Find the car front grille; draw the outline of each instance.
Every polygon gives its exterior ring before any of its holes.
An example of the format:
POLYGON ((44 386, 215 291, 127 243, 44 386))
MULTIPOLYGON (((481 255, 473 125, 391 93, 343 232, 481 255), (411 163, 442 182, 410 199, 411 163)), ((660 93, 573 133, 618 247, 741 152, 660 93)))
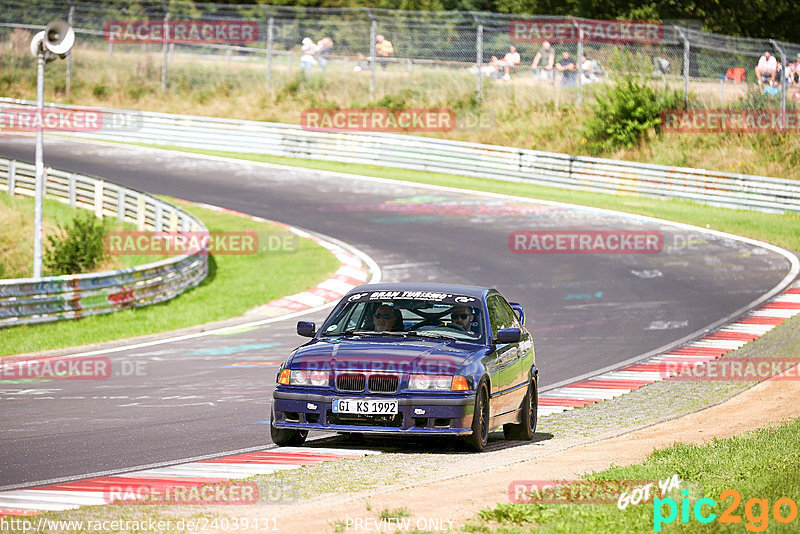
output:
POLYGON ((364 391, 366 383, 366 378, 364 374, 358 373, 341 373, 336 378, 336 386, 339 391, 356 392, 360 392, 364 391))
POLYGON ((399 378, 397 375, 381 374, 371 375, 368 382, 369 391, 376 393, 393 393, 397 391, 399 383, 399 378))

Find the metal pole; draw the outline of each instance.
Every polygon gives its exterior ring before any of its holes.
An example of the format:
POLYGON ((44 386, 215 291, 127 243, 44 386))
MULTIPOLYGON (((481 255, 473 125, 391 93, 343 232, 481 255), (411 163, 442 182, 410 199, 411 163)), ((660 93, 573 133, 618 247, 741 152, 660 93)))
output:
POLYGON ((781 118, 780 125, 781 129, 785 129, 786 107, 786 84, 787 80, 786 65, 786 56, 784 51, 775 40, 771 39, 770 40, 771 45, 777 50, 781 57, 781 65, 782 79, 780 80, 781 96, 781 118))
POLYGON ((476 89, 477 97, 479 101, 482 99, 482 66, 483 44, 483 26, 480 22, 475 12, 471 12, 476 26, 476 64, 477 72, 476 89))
POLYGON ((690 64, 689 66, 690 58, 690 43, 684 32, 679 27, 675 27, 682 39, 684 44, 683 55, 683 64, 684 86, 684 106, 685 110, 688 110, 689 102, 689 80, 690 64))
POLYGON ((578 42, 576 63, 577 75, 577 87, 578 91, 577 100, 577 107, 580 109, 582 105, 582 78, 583 74, 582 69, 583 43, 583 33, 582 29, 576 20, 572 19, 573 24, 578 28, 578 42))
POLYGON ((477 52, 476 50, 477 60, 478 74, 477 85, 478 99, 481 100, 482 98, 482 66, 483 44, 483 31, 484 29, 482 24, 479 24, 478 28, 477 41, 477 52))
POLYGON ((268 20, 267 35, 267 81, 268 89, 271 93, 272 89, 272 70, 273 54, 272 54, 274 34, 274 19, 271 15, 268 20))
POLYGON ((43 208, 44 175, 43 160, 43 117, 45 52, 40 50, 37 57, 37 114, 38 118, 36 134, 35 153, 35 197, 34 230, 33 273, 33 278, 42 278, 42 244, 41 239, 43 208))
MULTIPOLYGON (((66 76, 65 89, 66 94, 69 94, 71 85, 72 71, 72 53, 67 56, 66 76)), ((75 8, 73 0, 69 0, 69 6, 68 19, 67 21, 71 28, 74 24, 74 12, 75 8)))
POLYGON ((375 89, 376 52, 376 38, 377 24, 368 9, 367 11, 371 19, 372 19, 370 35, 370 68, 371 72, 369 89, 371 97, 375 89))
POLYGON ((167 89, 167 75, 169 32, 169 23, 170 15, 166 6, 162 0, 162 6, 165 12, 164 17, 163 39, 162 50, 163 57, 162 60, 161 87, 161 92, 164 93, 167 89))

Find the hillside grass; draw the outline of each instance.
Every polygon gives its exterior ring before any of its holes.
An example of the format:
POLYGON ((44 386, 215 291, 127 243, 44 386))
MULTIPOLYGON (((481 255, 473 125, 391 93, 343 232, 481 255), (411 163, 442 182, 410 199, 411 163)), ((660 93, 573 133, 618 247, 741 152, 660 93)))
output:
MULTIPOLYGON (((369 72, 352 72, 354 61, 332 61, 325 76, 316 72, 310 77, 300 76, 296 58, 275 57, 272 88, 267 87, 265 58, 203 56, 175 53, 169 63, 167 93, 161 93, 161 57, 158 49, 129 46, 116 46, 111 58, 106 50, 79 47, 73 51, 73 81, 70 93, 66 93, 64 60, 47 65, 45 98, 49 101, 93 107, 97 106, 299 124, 302 110, 310 108, 452 108, 456 113, 476 120, 449 132, 420 134, 436 137, 581 155, 590 155, 581 124, 590 113, 597 85, 584 87, 583 107, 578 107, 574 89, 539 85, 525 68, 509 81, 483 79, 483 101, 475 97, 476 78, 464 68, 440 68, 416 65, 410 73, 404 65, 393 65, 377 72, 375 93, 369 94, 369 72)), ((646 142, 628 149, 608 151, 600 155, 618 159, 796 179, 800 179, 800 137, 797 132, 749 134, 716 133, 650 133, 646 142)), ((708 82, 692 82, 690 100, 695 108, 752 107, 776 107, 779 100, 761 96, 756 88, 732 84, 724 86, 708 82)), ((27 52, 8 47, 0 51, 0 96, 35 100, 35 70, 27 52)), ((789 108, 798 106, 789 101, 789 108)))

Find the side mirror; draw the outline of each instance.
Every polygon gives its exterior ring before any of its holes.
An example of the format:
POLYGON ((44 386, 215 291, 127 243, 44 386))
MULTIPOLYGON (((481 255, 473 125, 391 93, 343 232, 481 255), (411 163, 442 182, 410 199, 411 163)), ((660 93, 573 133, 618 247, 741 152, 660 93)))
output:
POLYGON ((304 337, 314 337, 316 331, 316 327, 314 322, 302 321, 297 322, 297 334, 304 337))
POLYGON ((521 339, 521 330, 517 328, 507 328, 505 329, 501 329, 499 330, 495 339, 496 343, 500 344, 515 343, 519 342, 521 339))
POLYGON ((523 307, 519 303, 515 302, 508 303, 514 311, 518 318, 522 326, 525 326, 525 313, 523 307))

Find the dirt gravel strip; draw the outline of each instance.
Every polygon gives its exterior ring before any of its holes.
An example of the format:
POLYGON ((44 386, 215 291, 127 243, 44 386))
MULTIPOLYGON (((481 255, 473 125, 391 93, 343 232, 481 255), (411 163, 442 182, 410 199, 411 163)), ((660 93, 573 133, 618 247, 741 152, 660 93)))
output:
POLYGON ((525 448, 525 460, 494 468, 486 466, 486 454, 466 456, 464 461, 472 465, 475 473, 428 483, 319 498, 291 505, 250 507, 237 513, 238 517, 262 518, 266 515, 274 519, 279 532, 293 533, 324 532, 395 532, 397 523, 380 522, 379 515, 383 510, 395 510, 404 506, 410 514, 409 530, 456 531, 482 509, 509 502, 509 487, 513 480, 576 480, 586 473, 607 469, 612 465, 623 466, 643 461, 654 450, 679 442, 702 445, 716 438, 725 438, 758 428, 777 424, 800 416, 800 405, 794 401, 800 396, 800 380, 780 380, 782 373, 718 405, 669 421, 642 428, 624 428, 589 438, 577 439, 553 439, 535 443, 525 448))

